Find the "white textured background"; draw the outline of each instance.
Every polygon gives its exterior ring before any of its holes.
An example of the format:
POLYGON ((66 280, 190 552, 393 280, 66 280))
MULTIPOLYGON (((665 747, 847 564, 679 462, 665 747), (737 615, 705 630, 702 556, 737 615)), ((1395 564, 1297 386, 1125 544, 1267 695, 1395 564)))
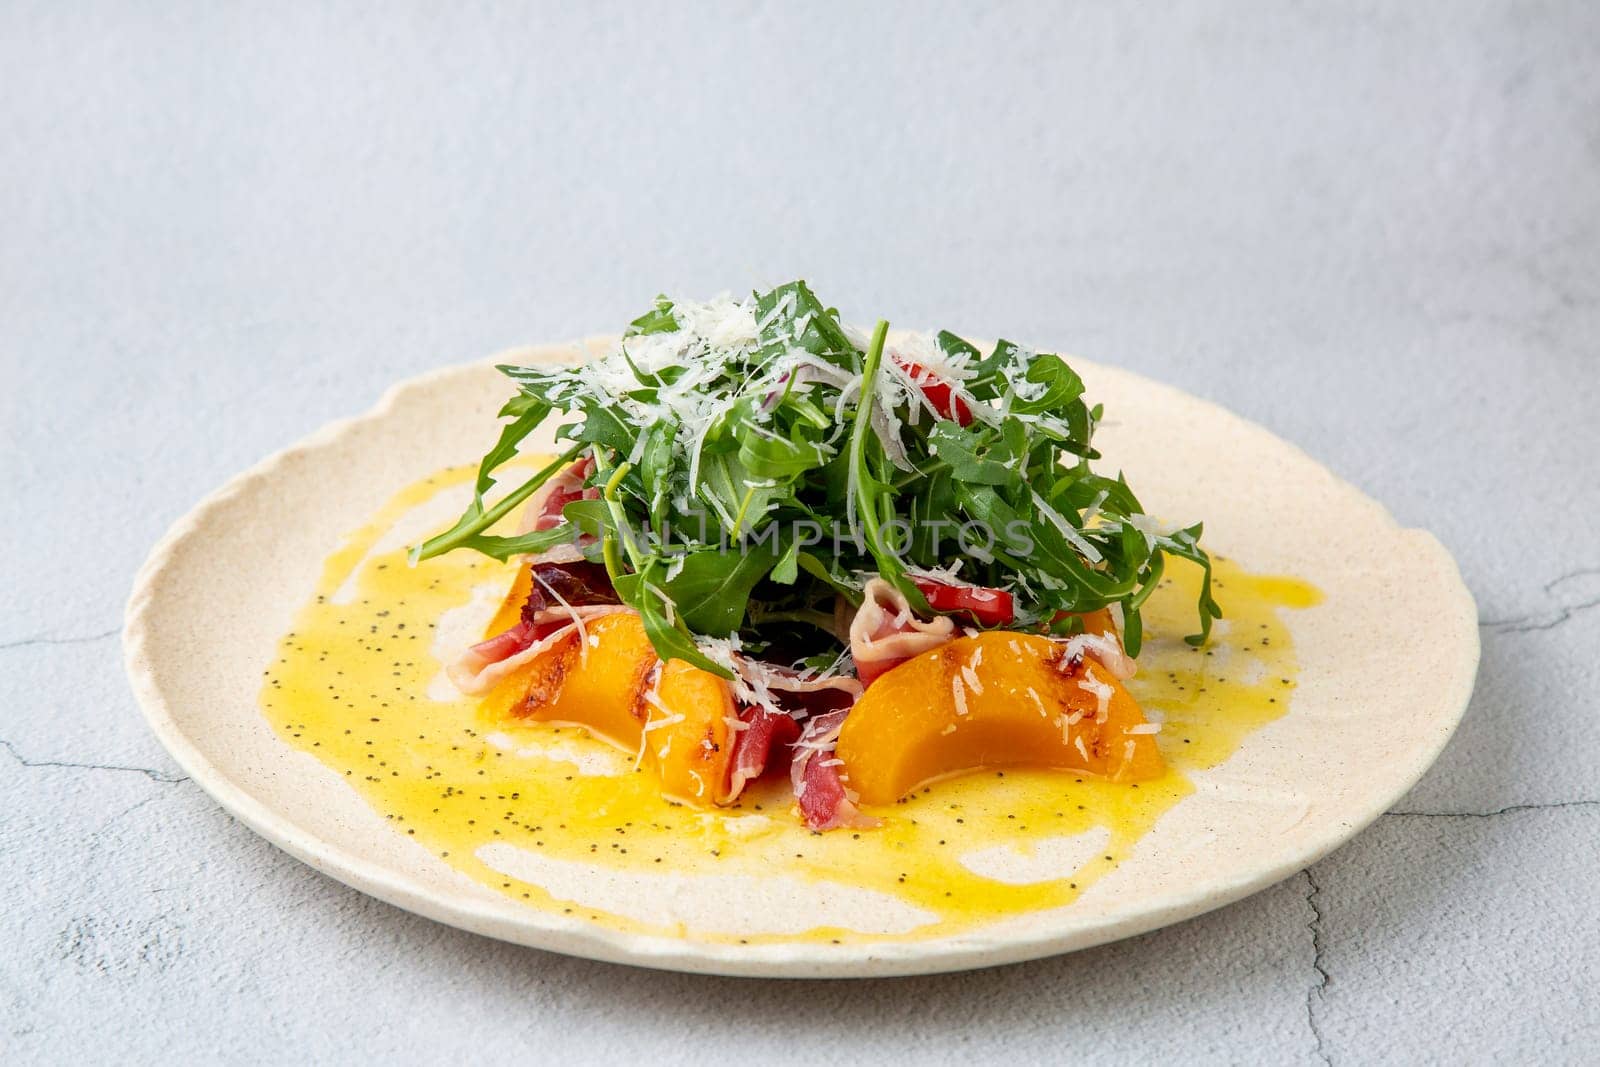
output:
POLYGON ((743 4, 703 7, 350 4, 82 4, 0 3, 0 341, 4 492, 0 548, 0 1059, 277 1062, 436 1059, 779 1063, 856 1059, 1287 1062, 1592 1061, 1600 1038, 1600 706, 1600 7, 1590 3, 1225 4, 954 7, 743 4), (853 315, 1034 340, 1128 366, 1218 400, 1298 443, 1454 550, 1483 611, 1484 660, 1473 708, 1439 765, 1393 814, 1308 872, 1213 915, 1101 950, 983 973, 871 983, 804 984, 688 978, 565 959, 458 934, 357 895, 295 863, 236 824, 178 774, 142 725, 121 674, 116 633, 131 574, 165 526, 224 478, 331 419, 363 409, 394 379, 512 344, 618 328, 660 288, 699 296, 798 276, 853 315))

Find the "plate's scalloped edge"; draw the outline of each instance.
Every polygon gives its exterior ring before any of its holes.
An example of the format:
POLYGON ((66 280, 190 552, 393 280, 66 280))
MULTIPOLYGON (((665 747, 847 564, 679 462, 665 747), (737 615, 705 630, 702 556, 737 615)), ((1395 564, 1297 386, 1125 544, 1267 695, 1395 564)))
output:
POLYGON ((514 347, 483 360, 451 365, 395 383, 365 413, 335 421, 236 475, 171 524, 137 572, 125 610, 122 636, 126 674, 147 723, 175 761, 195 783, 245 825, 323 874, 403 909, 464 930, 533 947, 610 962, 704 974, 801 978, 880 977, 948 972, 1007 964, 1091 947, 1153 930, 1225 906, 1278 882, 1316 862, 1378 819, 1422 777, 1451 738, 1471 699, 1480 652, 1477 606, 1452 555, 1428 530, 1401 527, 1387 508, 1320 464, 1293 443, 1211 401, 1117 367, 1117 371, 1151 388, 1178 394, 1306 459, 1371 508, 1372 516, 1444 565, 1440 571, 1454 582, 1461 635, 1470 641, 1471 669, 1462 668, 1444 702, 1456 709, 1395 790, 1367 811, 1275 865, 1229 885, 1191 886, 1144 904, 1137 914, 1059 936, 989 938, 980 932, 948 938, 825 946, 802 941, 748 946, 621 932, 506 902, 474 900, 443 901, 388 868, 321 841, 238 787, 193 745, 174 720, 147 652, 149 606, 177 545, 201 525, 207 515, 293 459, 328 446, 362 425, 384 418, 408 394, 445 378, 514 359, 570 361, 581 346, 592 350, 614 339, 602 334, 574 344, 514 347))

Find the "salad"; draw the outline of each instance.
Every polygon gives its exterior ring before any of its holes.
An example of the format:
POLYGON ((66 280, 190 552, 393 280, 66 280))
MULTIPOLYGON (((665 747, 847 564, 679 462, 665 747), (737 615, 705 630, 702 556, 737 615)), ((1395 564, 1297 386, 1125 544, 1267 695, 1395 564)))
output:
POLYGON ((1141 610, 1172 556, 1203 567, 1193 644, 1203 643, 1218 617, 1200 525, 1171 526, 1145 513, 1126 480, 1094 471, 1093 433, 1103 414, 1065 359, 1004 340, 986 351, 949 332, 889 338, 887 322, 859 331, 797 281, 743 299, 657 300, 601 358, 573 366, 500 367, 515 385, 498 439, 480 462, 472 501, 457 523, 412 550, 413 563, 462 548, 518 564, 515 581, 486 634, 449 669, 459 690, 483 697, 489 714, 576 725, 627 750, 659 776, 664 794, 692 805, 732 805, 755 780, 787 777, 799 816, 816 831, 873 825, 870 810, 951 775, 1011 766, 1054 767, 1133 783, 1165 772, 1152 724, 1123 686, 1142 645, 1141 610), (505 472, 533 431, 553 420, 560 454, 509 488, 505 472))

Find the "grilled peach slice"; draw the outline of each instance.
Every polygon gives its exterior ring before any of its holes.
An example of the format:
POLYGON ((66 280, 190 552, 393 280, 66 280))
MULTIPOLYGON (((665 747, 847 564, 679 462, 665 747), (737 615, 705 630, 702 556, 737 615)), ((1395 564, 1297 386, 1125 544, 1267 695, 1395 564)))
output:
POLYGON ((587 620, 582 635, 575 628, 500 682, 482 705, 488 717, 515 717, 578 726, 630 753, 640 752, 658 770, 665 795, 693 804, 710 805, 727 801, 732 748, 729 721, 736 717, 731 692, 724 680, 676 659, 660 665, 659 676, 651 678, 659 661, 636 614, 621 611, 587 620))
POLYGON ((1069 769, 1119 781, 1136 781, 1161 776, 1165 768, 1154 737, 1134 699, 1100 663, 1087 656, 1075 667, 1062 663, 1063 645, 1038 636, 993 631, 955 640, 903 663, 874 681, 845 720, 835 750, 863 804, 889 804, 932 780, 987 768, 1026 767, 1069 769))
POLYGON ((664 795, 700 806, 728 801, 729 775, 733 746, 729 723, 736 715, 731 689, 723 679, 676 659, 662 664, 647 732, 646 750, 660 777, 664 795))
POLYGON ((658 658, 636 614, 621 611, 587 620, 581 633, 576 627, 500 682, 484 704, 489 715, 505 715, 581 726, 619 747, 636 752, 648 710, 643 691, 658 658))

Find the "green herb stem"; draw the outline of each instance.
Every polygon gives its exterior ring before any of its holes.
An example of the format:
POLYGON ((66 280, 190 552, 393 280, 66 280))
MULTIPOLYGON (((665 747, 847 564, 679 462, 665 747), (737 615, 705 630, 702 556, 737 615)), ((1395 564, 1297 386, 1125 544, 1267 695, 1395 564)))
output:
POLYGON ((412 550, 409 561, 413 564, 440 555, 461 545, 490 528, 536 492, 553 476, 566 468, 586 445, 576 445, 556 458, 516 489, 509 493, 489 509, 474 514, 471 510, 451 529, 424 542, 412 550))

